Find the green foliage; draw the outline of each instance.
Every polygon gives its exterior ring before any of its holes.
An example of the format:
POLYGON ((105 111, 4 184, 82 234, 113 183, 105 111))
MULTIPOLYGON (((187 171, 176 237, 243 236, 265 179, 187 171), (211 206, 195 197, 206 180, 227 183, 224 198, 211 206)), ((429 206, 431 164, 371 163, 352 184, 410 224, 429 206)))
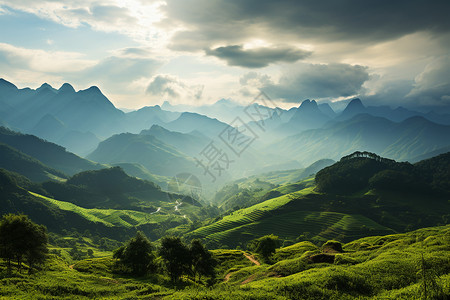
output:
POLYGON ((69 175, 75 174, 85 170, 101 169, 104 166, 87 160, 67 151, 62 147, 53 143, 48 142, 32 135, 27 135, 12 131, 4 127, 0 127, 0 142, 8 145, 38 160, 45 165, 69 175))
POLYGON ((324 252, 328 252, 335 253, 335 252, 342 253, 343 251, 342 245, 340 242, 332 240, 331 240, 329 241, 328 241, 322 245, 322 249, 324 252))
POLYGON ((208 276, 214 278, 216 274, 214 268, 217 263, 210 252, 203 245, 200 240, 195 239, 191 241, 190 250, 191 261, 193 274, 195 279, 198 274, 199 280, 200 280, 202 276, 208 276))
POLYGON ((25 176, 31 180, 38 182, 40 182, 52 179, 55 180, 61 180, 66 178, 66 175, 43 164, 36 159, 30 156, 25 154, 14 148, 4 144, 0 143, 0 166, 10 171, 16 172, 25 176))
POLYGON ((448 170, 450 167, 450 153, 443 154, 439 156, 420 162, 414 165, 407 163, 398 163, 392 160, 383 158, 373 153, 365 152, 356 152, 343 158, 337 163, 318 172, 315 177, 318 190, 328 193, 337 194, 350 194, 373 188, 386 191, 413 192, 429 195, 434 193, 443 194, 448 194, 450 191, 450 174, 448 170))
POLYGON ((165 237, 161 239, 161 245, 159 249, 158 253, 162 258, 164 262, 165 267, 172 281, 177 281, 181 276, 185 274, 189 274, 192 259, 190 253, 189 248, 183 243, 179 237, 165 237))
POLYGON ((0 256, 8 261, 8 269, 10 269, 10 264, 12 259, 16 258, 19 271, 23 260, 26 260, 29 266, 30 273, 34 264, 42 263, 45 260, 48 249, 48 238, 46 229, 44 226, 35 224, 26 215, 21 215, 7 214, 9 215, 4 215, 0 221, 0 256))
POLYGON ((142 276, 151 271, 155 269, 155 255, 153 251, 154 247, 144 234, 140 231, 138 231, 135 237, 131 239, 123 246, 117 249, 114 253, 113 258, 119 259, 119 262, 131 270, 131 274, 142 276))
POLYGON ((267 235, 251 241, 250 241, 248 245, 248 249, 257 253, 261 254, 264 259, 267 260, 271 257, 270 256, 276 252, 276 249, 280 247, 280 242, 278 236, 272 235, 267 235))

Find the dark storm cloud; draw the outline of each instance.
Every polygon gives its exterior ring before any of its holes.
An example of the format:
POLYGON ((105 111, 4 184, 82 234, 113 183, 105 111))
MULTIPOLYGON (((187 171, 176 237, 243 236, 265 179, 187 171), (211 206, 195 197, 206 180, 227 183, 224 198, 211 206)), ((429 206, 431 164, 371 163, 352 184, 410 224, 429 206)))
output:
POLYGON ((287 102, 297 102, 301 99, 312 98, 319 99, 332 97, 332 98, 352 96, 358 94, 361 90, 362 86, 369 78, 366 67, 357 65, 339 64, 334 63, 329 65, 321 64, 301 64, 296 71, 287 72, 279 79, 278 83, 271 83, 262 85, 262 89, 275 98, 282 99, 287 102))
POLYGON ((294 37, 299 41, 306 39, 312 39, 330 41, 336 40, 357 41, 361 43, 372 43, 396 38, 419 31, 446 32, 450 31, 450 19, 448 15, 450 8, 450 1, 446 0, 432 1, 417 1, 405 0, 389 1, 385 0, 373 1, 349 0, 340 1, 330 0, 326 1, 270 0, 218 0, 214 1, 206 0, 169 0, 165 9, 168 19, 177 21, 176 25, 183 24, 190 29, 176 33, 172 41, 172 47, 176 49, 190 50, 208 48, 216 42, 226 40, 239 45, 243 40, 254 37, 275 39, 289 35, 294 37))
POLYGON ((219 47, 215 49, 210 49, 206 50, 206 55, 214 56, 227 61, 228 65, 235 66, 240 66, 250 68, 258 68, 265 67, 272 63, 279 62, 294 62, 298 60, 303 59, 311 54, 311 52, 303 50, 286 47, 277 47, 271 48, 263 47, 259 48, 245 49, 240 45, 230 45, 232 46, 219 47))
POLYGON ((448 55, 436 59, 426 66, 423 72, 416 77, 414 87, 407 96, 407 99, 417 99, 416 101, 420 104, 446 105, 450 105, 450 56, 448 55))

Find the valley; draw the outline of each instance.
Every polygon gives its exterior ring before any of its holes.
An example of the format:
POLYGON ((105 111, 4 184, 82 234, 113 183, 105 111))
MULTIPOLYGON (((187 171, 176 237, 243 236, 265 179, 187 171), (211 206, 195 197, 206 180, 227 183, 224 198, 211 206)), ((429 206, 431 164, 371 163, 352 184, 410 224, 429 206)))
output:
MULTIPOLYGON (((164 110, 172 105, 148 107, 126 113, 118 109, 95 87, 76 92, 68 83, 57 89, 45 84, 37 90, 20 90, 3 79, 0 88, 10 111, 0 127, 0 212, 5 217, 24 214, 33 222, 44 225, 48 233, 48 251, 45 262, 34 269, 30 263, 0 261, 0 296, 25 298, 31 295, 42 298, 119 299, 196 299, 228 297, 243 299, 389 299, 417 297, 428 283, 428 292, 439 298, 449 294, 449 276, 450 164, 450 128, 445 117, 382 107, 365 107, 360 99, 351 100, 343 111, 336 112, 329 106, 305 99, 300 106, 286 110, 258 105, 269 113, 265 120, 244 122, 234 127, 221 120, 197 113, 164 110), (144 266, 145 273, 135 275, 136 264, 126 265, 126 251, 138 242, 148 248, 143 255, 153 262, 144 266), (164 247, 170 246, 186 253, 165 258, 164 247), (170 266, 170 261, 185 257, 189 262, 179 262, 180 270, 170 266), (83 124, 75 122, 75 113, 82 114, 83 124), (22 265, 31 275, 18 270, 22 265), (202 253, 195 263, 195 251, 202 253), (92 113, 93 104, 101 113, 92 113), (262 250, 264 241, 270 251, 262 250)), ((238 113, 250 108, 233 104, 223 100, 209 107, 197 108, 213 114, 225 105, 238 113)))

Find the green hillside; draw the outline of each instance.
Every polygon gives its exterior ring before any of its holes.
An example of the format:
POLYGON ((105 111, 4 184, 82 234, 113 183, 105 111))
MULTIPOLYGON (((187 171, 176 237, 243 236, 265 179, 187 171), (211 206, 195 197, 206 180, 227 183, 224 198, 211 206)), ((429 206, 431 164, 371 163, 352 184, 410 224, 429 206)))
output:
POLYGON ((305 238, 318 242, 333 238, 338 240, 345 241, 371 234, 380 234, 393 233, 392 229, 381 225, 362 215, 352 211, 347 213, 322 210, 323 206, 330 202, 326 195, 316 193, 312 187, 271 199, 244 209, 238 210, 209 225, 196 229, 188 234, 188 238, 202 238, 213 247, 235 247, 239 245, 244 246, 250 240, 260 236, 273 233, 279 236, 289 244, 299 238, 305 238))
MULTIPOLYGON (((180 195, 168 194, 160 191, 154 184, 129 177, 125 175, 133 183, 127 186, 137 188, 136 194, 148 195, 145 191, 148 186, 153 187, 153 191, 159 192, 162 198, 144 198, 139 203, 138 198, 132 198, 141 205, 130 210, 122 208, 116 209, 108 208, 100 209, 101 205, 93 205, 89 209, 61 198, 49 197, 49 188, 52 184, 62 186, 69 185, 65 183, 49 182, 40 185, 34 184, 21 175, 0 169, 0 214, 15 213, 23 213, 29 215, 34 221, 46 225, 50 232, 59 233, 76 231, 80 234, 87 231, 100 236, 122 241, 140 229, 154 240, 162 236, 166 230, 184 224, 190 224, 190 218, 198 218, 198 215, 207 215, 198 205, 194 205, 189 201, 181 202, 184 197, 180 195), (139 185, 144 188, 144 192, 138 190, 139 185)), ((88 200, 96 199, 99 195, 85 188, 74 189, 71 185, 63 194, 69 199, 73 197, 80 202, 79 195, 91 196, 88 200)), ((89 175, 96 172, 118 172, 109 170, 93 171, 89 175)), ((70 181, 79 180, 85 175, 81 174, 70 181)), ((122 182, 121 187, 127 187, 122 182)), ((127 203, 122 206, 131 206, 127 203)))
MULTIPOLYGON (((188 238, 201 238, 212 247, 244 247, 249 240, 268 234, 276 234, 288 244, 299 239, 305 239, 318 243, 328 239, 334 239, 344 242, 369 235, 399 232, 421 227, 448 224, 450 205, 448 201, 448 192, 450 188, 450 154, 446 154, 412 165, 408 163, 398 163, 367 152, 357 152, 342 159, 337 163, 318 172, 315 179, 317 187, 312 179, 297 183, 284 185, 273 189, 265 194, 268 200, 246 208, 234 211, 220 219, 213 220, 187 234, 188 238)), ((253 201, 241 191, 236 197, 228 200, 253 201)))
POLYGON ((0 142, 8 145, 38 160, 48 166, 70 176, 86 170, 100 169, 104 167, 101 165, 82 158, 72 153, 68 152, 62 147, 53 143, 48 142, 32 135, 27 135, 12 131, 4 127, 0 127, 0 142))
MULTIPOLYGON (((108 227, 119 227, 132 228, 136 226, 141 226, 147 224, 158 224, 171 219, 171 221, 182 223, 184 221, 182 216, 171 216, 162 212, 157 214, 147 213, 139 211, 106 209, 99 209, 95 208, 91 209, 87 209, 68 202, 64 202, 43 196, 36 193, 30 192, 30 194, 56 206, 58 209, 74 213, 87 220, 94 223, 100 223, 108 227)), ((169 210, 169 205, 165 209, 169 210)))
POLYGON ((274 263, 248 266, 242 265, 228 271, 227 281, 212 289, 179 291, 167 297, 171 299, 424 299, 424 291, 430 299, 445 299, 450 296, 450 263, 448 254, 450 250, 450 226, 426 228, 407 233, 383 236, 369 236, 343 245, 343 252, 329 252, 319 247, 303 242, 277 250, 274 256, 274 263), (317 262, 322 257, 328 257, 332 263, 317 262))
POLYGON ((16 172, 21 174, 33 181, 40 182, 53 179, 54 180, 62 180, 66 178, 66 175, 43 164, 39 161, 7 145, 0 143, 0 168, 3 168, 13 172, 16 172))
MULTIPOLYGON (((79 299, 277 299, 283 300, 294 299, 424 299, 426 294, 428 299, 447 299, 450 295, 450 263, 448 254, 450 250, 450 225, 446 226, 426 228, 408 233, 365 237, 342 245, 343 251, 337 251, 330 248, 317 246, 309 242, 303 241, 290 246, 277 249, 269 264, 265 262, 258 256, 247 251, 218 249, 211 252, 217 263, 215 268, 217 275, 216 280, 208 285, 202 282, 195 283, 185 276, 175 286, 164 273, 158 271, 143 277, 131 277, 118 272, 115 259, 108 257, 86 259, 70 264, 54 254, 50 254, 45 267, 33 275, 16 272, 8 276, 1 276, 0 298, 79 299)), ((0 261, 0 274, 6 274, 6 262, 0 261)))
POLYGON ((170 178, 163 176, 153 174, 146 168, 140 164, 136 163, 117 163, 113 164, 110 165, 114 166, 117 166, 123 169, 128 175, 153 182, 159 185, 163 188, 167 186, 167 185, 170 180, 170 178))
POLYGON ((334 163, 332 160, 324 159, 316 162, 306 168, 281 171, 275 171, 252 176, 234 181, 226 185, 217 192, 214 197, 214 203, 225 210, 239 208, 248 207, 266 200, 299 190, 309 186, 314 183, 310 181, 298 182, 312 176, 320 170, 334 163))

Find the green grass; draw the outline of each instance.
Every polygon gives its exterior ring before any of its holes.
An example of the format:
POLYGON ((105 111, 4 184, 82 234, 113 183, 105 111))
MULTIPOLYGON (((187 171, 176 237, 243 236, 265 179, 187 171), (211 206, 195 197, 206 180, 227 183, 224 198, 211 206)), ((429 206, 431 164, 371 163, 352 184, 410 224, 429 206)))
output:
POLYGON ((77 262, 72 266, 55 255, 50 256, 45 268, 31 275, 13 270, 12 274, 6 274, 6 264, 0 260, 0 299, 172 299, 334 299, 423 299, 422 295, 424 287, 421 273, 425 271, 428 299, 446 299, 450 294, 450 225, 439 227, 426 228, 407 233, 366 237, 348 243, 343 246, 344 252, 337 254, 334 263, 313 263, 309 257, 320 252, 320 248, 309 242, 300 242, 290 246, 278 249, 272 259, 273 265, 263 263, 258 266, 249 261, 241 250, 232 250, 220 249, 211 251, 218 262, 216 270, 218 274, 217 282, 211 287, 207 287, 203 284, 195 284, 186 278, 175 288, 164 274, 151 274, 145 277, 135 278, 113 274, 115 260, 110 257, 89 259, 77 262), (422 265, 422 254, 426 263, 422 265))
MULTIPOLYGON (((122 227, 131 228, 138 225, 159 223, 168 219, 170 217, 165 214, 151 214, 137 211, 127 210, 103 209, 89 209, 81 207, 71 203, 57 200, 40 195, 36 193, 30 192, 31 195, 38 197, 55 205, 62 210, 73 212, 94 223, 101 223, 109 227, 122 227)), ((182 216, 175 216, 181 220, 182 216)))
POLYGON ((445 226, 421 229, 413 232, 384 236, 376 236, 363 238, 344 245, 344 253, 336 255, 335 264, 313 264, 306 258, 320 250, 312 244, 305 242, 279 249, 275 255, 280 261, 273 265, 267 265, 244 267, 237 270, 226 284, 222 284, 211 290, 191 291, 187 290, 178 292, 170 296, 170 299, 330 299, 422 299, 423 285, 421 274, 422 267, 421 258, 423 253, 425 262, 425 273, 427 277, 427 293, 431 299, 447 299, 450 295, 450 225, 445 226))
MULTIPOLYGON (((330 196, 316 194, 313 186, 265 201, 247 208, 235 211, 218 221, 190 232, 188 237, 202 238, 213 247, 235 247, 239 245, 244 246, 250 240, 264 235, 271 234, 277 235, 283 240, 295 241, 299 238, 311 240, 318 244, 331 239, 336 239, 342 241, 347 241, 370 235, 394 233, 394 231, 375 222, 371 219, 360 214, 335 212, 331 211, 313 211, 312 208, 320 209, 310 197, 314 195, 322 197, 330 196), (312 206, 308 203, 313 202, 312 206)), ((282 187, 288 189, 296 189, 291 185, 282 187)))

